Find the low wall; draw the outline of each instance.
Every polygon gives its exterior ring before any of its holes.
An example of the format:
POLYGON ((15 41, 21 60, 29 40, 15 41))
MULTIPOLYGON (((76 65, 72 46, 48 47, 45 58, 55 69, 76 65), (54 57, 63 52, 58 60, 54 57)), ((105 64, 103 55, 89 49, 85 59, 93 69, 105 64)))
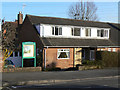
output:
POLYGON ((78 70, 88 70, 97 69, 101 69, 103 67, 96 65, 91 65, 93 66, 87 65, 85 66, 78 66, 78 70))
POLYGON ((35 72, 42 71, 42 68, 40 67, 25 67, 21 68, 6 68, 1 71, 3 72, 35 72))

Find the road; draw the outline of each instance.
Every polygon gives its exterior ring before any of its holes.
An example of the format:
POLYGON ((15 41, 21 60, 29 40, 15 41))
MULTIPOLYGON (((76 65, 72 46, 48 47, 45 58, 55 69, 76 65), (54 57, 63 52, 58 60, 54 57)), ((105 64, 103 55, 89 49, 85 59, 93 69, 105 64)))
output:
POLYGON ((3 78, 3 85, 7 84, 6 85, 7 88, 12 88, 12 90, 17 90, 19 88, 37 88, 68 88, 68 87, 71 88, 110 88, 114 89, 114 90, 118 88, 119 83, 118 82, 119 75, 118 74, 118 70, 117 68, 113 68, 111 69, 99 69, 93 70, 75 71, 64 71, 42 72, 22 72, 16 73, 18 72, 12 73, 4 73, 2 74, 3 78))

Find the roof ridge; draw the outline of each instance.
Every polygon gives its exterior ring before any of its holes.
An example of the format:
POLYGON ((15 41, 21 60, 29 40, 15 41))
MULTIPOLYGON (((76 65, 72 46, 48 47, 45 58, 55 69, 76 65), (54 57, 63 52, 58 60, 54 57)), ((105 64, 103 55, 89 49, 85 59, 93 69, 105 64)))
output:
POLYGON ((107 23, 115 24, 119 24, 117 23, 106 22, 96 21, 89 21, 83 20, 73 19, 67 18, 55 17, 42 16, 39 16, 27 14, 25 15, 32 17, 30 16, 35 17, 46 18, 50 18, 54 19, 52 18, 57 19, 62 19, 67 20, 78 21, 87 22, 91 22, 102 23, 109 24, 107 23))

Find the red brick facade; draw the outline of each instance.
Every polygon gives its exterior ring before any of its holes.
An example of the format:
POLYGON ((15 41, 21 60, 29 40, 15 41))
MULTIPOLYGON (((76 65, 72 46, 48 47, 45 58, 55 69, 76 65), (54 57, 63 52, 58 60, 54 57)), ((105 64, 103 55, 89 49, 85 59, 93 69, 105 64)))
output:
MULTIPOLYGON (((50 68, 56 66, 54 67, 65 68, 73 67, 74 59, 73 55, 74 57, 73 53, 74 55, 74 49, 72 48, 47 48, 46 51, 46 64, 46 68, 50 68), (69 49, 70 51, 70 58, 68 59, 58 59, 57 56, 58 49, 69 49)), ((44 49, 44 54, 45 54, 45 47, 44 49)), ((45 58, 45 57, 43 58, 44 60, 45 58)), ((44 56, 45 56, 45 55, 44 55, 44 56)))

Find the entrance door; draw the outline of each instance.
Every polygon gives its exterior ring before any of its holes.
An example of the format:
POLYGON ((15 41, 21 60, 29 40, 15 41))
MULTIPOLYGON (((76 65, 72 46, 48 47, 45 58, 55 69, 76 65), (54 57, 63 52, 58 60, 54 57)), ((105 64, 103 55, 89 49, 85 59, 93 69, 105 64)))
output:
POLYGON ((95 50, 90 50, 90 60, 95 60, 95 50))

